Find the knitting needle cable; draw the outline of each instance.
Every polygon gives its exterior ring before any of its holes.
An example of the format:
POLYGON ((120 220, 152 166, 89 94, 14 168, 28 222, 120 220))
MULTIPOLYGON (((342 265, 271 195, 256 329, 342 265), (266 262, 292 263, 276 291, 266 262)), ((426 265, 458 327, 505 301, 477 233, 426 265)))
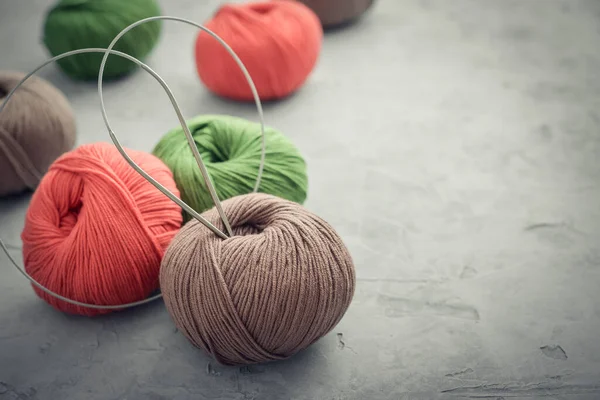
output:
MULTIPOLYGON (((118 142, 117 148, 131 166, 164 194, 212 231, 220 237, 226 240, 227 236, 209 221, 203 217, 196 211, 147 174, 127 155, 111 130, 108 130, 112 138, 118 142)), ((85 53, 102 53, 106 54, 107 49, 101 48, 84 48, 63 53, 52 58, 44 62, 29 73, 9 92, 4 101, 0 106, 0 114, 13 95, 29 78, 41 69, 51 63, 70 56, 85 53)), ((136 58, 128 54, 113 50, 109 50, 111 54, 117 55, 127 59, 137 64, 159 82, 164 89, 173 101, 175 101, 171 91, 165 81, 150 67, 136 58)), ((101 96, 102 110, 105 112, 103 100, 101 96)))
MULTIPOLYGON (((110 52, 120 38, 133 28, 145 23, 158 20, 170 20, 185 23, 194 26, 210 35, 219 42, 232 57, 244 75, 251 89, 259 115, 262 140, 261 160, 255 186, 253 191, 257 193, 264 167, 265 151, 265 144, 264 121, 261 102, 252 78, 244 65, 232 48, 222 39, 209 29, 195 22, 183 18, 168 16, 156 16, 140 20, 130 25, 124 29, 116 36, 108 47, 101 63, 98 79, 98 91, 100 98, 102 115, 110 136, 122 155, 132 167, 172 200, 175 201, 176 197, 169 191, 153 179, 133 162, 125 152, 110 125, 104 104, 102 85, 105 66, 110 52)), ((161 78, 161 84, 165 90, 176 113, 188 142, 216 208, 229 236, 233 236, 230 224, 224 212, 212 181, 196 145, 193 137, 171 90, 161 78)))
MULTIPOLYGON (((107 57, 111 54, 125 58, 135 63, 156 79, 167 93, 180 120, 189 142, 191 135, 186 125, 176 101, 166 82, 150 67, 133 56, 112 49, 94 48, 85 48, 67 52, 56 56, 46 61, 25 76, 8 94, 0 106, 0 114, 12 96, 28 79, 48 64, 73 55, 85 53, 104 53, 101 74, 107 57)), ((99 75, 99 90, 103 115, 106 124, 111 138, 120 152, 132 167, 164 194, 223 239, 227 238, 227 236, 183 201, 178 198, 147 174, 127 155, 110 126, 107 118, 102 95, 102 82, 101 75, 99 75)), ((82 302, 70 299, 54 292, 38 282, 25 271, 10 254, 4 242, 0 238, 0 246, 14 267, 32 284, 47 294, 72 305, 95 309, 114 310, 124 309, 146 304, 161 298, 161 293, 143 300, 119 305, 100 305, 82 302)), ((254 192, 258 191, 264 166, 265 154, 265 145, 264 124, 262 108, 258 94, 249 74, 237 56, 224 41, 207 29, 190 21, 182 20, 206 31, 224 45, 238 64, 247 78, 256 102, 260 120, 262 139, 262 149, 260 165, 254 192)), ((164 19, 181 20, 174 17, 164 19)), ((111 45, 113 47, 119 35, 111 45)), ((206 186, 211 187, 209 180, 206 186)), ((228 225, 225 217, 224 224, 228 225)), ((216 204, 220 205, 218 199, 216 204)), ((193 149, 197 149, 194 144, 193 149)), ((123 31, 121 35, 127 32, 123 31)))
MULTIPOLYGON (((47 288, 38 282, 26 272, 24 268, 20 267, 15 260, 10 254, 4 242, 0 239, 0 246, 15 268, 28 280, 35 286, 46 293, 58 299, 73 305, 89 308, 111 310, 123 309, 137 306, 152 302, 163 297, 160 293, 146 299, 134 302, 118 305, 99 305, 81 302, 70 299, 56 293, 47 288)), ((16 91, 32 76, 45 66, 53 62, 73 55, 85 53, 105 53, 107 49, 101 48, 85 48, 67 52, 56 56, 46 61, 25 76, 8 94, 0 106, 0 115, 8 102, 16 91)), ((135 63, 148 72, 164 86, 166 85, 159 75, 148 66, 133 56, 114 50, 110 50, 110 53, 127 59, 135 63)), ((182 201, 183 205, 179 204, 181 206, 193 215, 195 214, 203 224, 208 224, 207 227, 212 226, 221 236, 226 238, 226 236, 189 206, 182 201)))

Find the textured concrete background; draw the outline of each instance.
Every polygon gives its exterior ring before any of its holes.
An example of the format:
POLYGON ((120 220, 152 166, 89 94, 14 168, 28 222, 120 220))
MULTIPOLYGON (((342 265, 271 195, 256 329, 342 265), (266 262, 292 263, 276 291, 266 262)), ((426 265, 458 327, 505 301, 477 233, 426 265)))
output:
MULTIPOLYGON (((21 276, 0 255, 0 399, 46 400, 271 399, 594 399, 600 398, 600 214, 598 181, 600 170, 600 1, 543 0, 380 0, 361 23, 326 35, 320 63, 304 88, 288 101, 266 105, 266 122, 283 130, 299 146, 309 163, 310 191, 307 206, 338 228, 355 258, 358 278, 356 297, 343 322, 317 344, 288 361, 248 368, 228 368, 217 365, 177 333, 162 303, 95 319, 61 315, 39 300, 21 276)), ((150 77, 140 73, 105 89, 109 115, 126 146, 149 151, 165 131, 179 124, 164 93, 150 77)), ((192 60, 193 28, 167 21, 161 42, 148 62, 171 84, 187 118, 199 113, 225 113, 255 119, 255 108, 215 99, 198 82, 192 60)), ((48 1, 5 0, 0 2, 0 67, 29 71, 48 57, 39 43, 41 22, 48 1)), ((67 93, 77 113, 80 143, 109 140, 101 118, 94 85, 72 83, 50 66, 42 74, 67 93)), ((0 202, 0 233, 19 256, 20 237, 28 196, 0 202)), ((164 13, 204 21, 219 1, 164 0, 164 13)))

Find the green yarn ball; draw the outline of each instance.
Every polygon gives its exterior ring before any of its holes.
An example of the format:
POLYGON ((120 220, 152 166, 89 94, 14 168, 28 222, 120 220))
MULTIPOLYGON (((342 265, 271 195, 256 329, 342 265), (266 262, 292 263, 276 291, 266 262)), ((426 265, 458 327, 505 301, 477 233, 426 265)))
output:
MULTIPOLYGON (((186 121, 199 152, 212 180, 220 200, 252 192, 257 178, 261 155, 262 138, 259 124, 240 118, 223 115, 202 115, 186 121)), ((259 191, 302 204, 306 200, 308 183, 306 164, 299 151, 289 139, 280 132, 270 127, 265 127, 265 163, 259 191)), ((214 207, 210 194, 182 129, 179 127, 168 132, 159 142, 153 150, 153 154, 163 161, 174 174, 174 178, 183 200, 199 213, 214 207)))
MULTIPOLYGON (((125 28, 136 21, 149 17, 158 16, 161 12, 156 0, 60 0, 47 14, 44 27, 44 43, 49 52, 54 56, 73 50, 90 47, 107 48, 115 37, 125 28)), ((153 21, 135 27, 119 39, 114 49, 128 54, 142 60, 149 54, 158 41, 161 30, 161 21, 153 21)), ((61 59, 56 63, 69 77, 80 80, 97 80, 103 53, 86 53, 61 59)), ((121 57, 110 55, 107 60, 104 73, 106 79, 121 77, 137 69, 137 65, 121 57)))

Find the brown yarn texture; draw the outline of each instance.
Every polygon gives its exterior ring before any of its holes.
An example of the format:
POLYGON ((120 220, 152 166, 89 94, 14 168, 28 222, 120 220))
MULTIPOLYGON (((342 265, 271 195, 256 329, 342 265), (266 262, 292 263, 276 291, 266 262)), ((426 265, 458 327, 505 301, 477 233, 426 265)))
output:
MULTIPOLYGON (((228 365, 241 365, 285 359, 312 344, 335 327, 347 310, 354 294, 355 274, 353 262, 347 249, 338 235, 328 223, 298 204, 267 194, 250 194, 227 199, 222 204, 235 235, 225 240, 219 238, 196 220, 188 222, 174 238, 163 259, 160 274, 161 289, 167 308, 179 330, 196 346, 211 354, 220 363, 228 365)), ((225 229, 214 208, 202 214, 220 229, 225 229)))
MULTIPOLYGON (((38 77, 31 77, 14 94, 0 115, 0 196, 18 193, 28 189, 34 189, 51 164, 62 154, 72 149, 75 143, 76 128, 73 110, 64 95, 50 83, 38 77)), ((19 72, 7 71, 0 71, 0 103, 4 102, 7 95, 25 75, 19 72)))
POLYGON ((318 15, 321 22, 324 27, 331 27, 349 22, 360 17, 364 13, 371 7, 375 0, 296 0, 303 3, 313 10, 318 15))

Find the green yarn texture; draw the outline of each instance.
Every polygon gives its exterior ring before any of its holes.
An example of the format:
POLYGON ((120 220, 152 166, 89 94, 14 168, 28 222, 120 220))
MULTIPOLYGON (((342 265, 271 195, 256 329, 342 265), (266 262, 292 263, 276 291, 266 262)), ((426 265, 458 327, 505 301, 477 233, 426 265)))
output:
MULTIPOLYGON (((73 50, 90 47, 107 48, 118 33, 133 23, 144 18, 161 15, 161 11, 156 0, 60 0, 47 14, 44 29, 44 44, 52 56, 73 50)), ((142 60, 149 54, 158 41, 161 30, 161 21, 153 21, 135 27, 121 38, 113 48, 142 60)), ((88 53, 64 58, 57 62, 60 68, 70 77, 79 80, 97 80, 103 53, 88 53)), ((110 55, 107 60, 103 77, 110 79, 126 75, 138 68, 136 64, 118 56, 110 55)))
MULTIPOLYGON (((262 140, 259 124, 240 118, 223 115, 202 115, 186 121, 217 192, 221 200, 253 192, 260 163, 262 140)), ((305 161, 293 143, 279 131, 265 126, 265 163, 259 191, 302 204, 306 200, 308 183, 305 161)), ((182 199, 198 212, 202 212, 214 206, 207 187, 182 129, 179 127, 168 132, 159 142, 153 150, 153 154, 162 160, 172 171, 182 199)))

